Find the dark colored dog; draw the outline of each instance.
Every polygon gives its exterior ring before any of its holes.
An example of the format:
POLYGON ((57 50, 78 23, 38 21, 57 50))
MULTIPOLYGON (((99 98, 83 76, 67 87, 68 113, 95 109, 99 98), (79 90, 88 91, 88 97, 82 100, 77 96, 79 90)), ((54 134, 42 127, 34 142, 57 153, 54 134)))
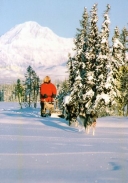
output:
POLYGON ((75 105, 72 105, 66 104, 64 108, 64 115, 65 119, 69 121, 69 126, 73 123, 71 122, 75 122, 77 118, 77 109, 73 106, 75 105))
POLYGON ((69 121, 69 126, 74 122, 78 122, 80 126, 81 125, 84 126, 85 129, 88 134, 90 131, 91 126, 93 129, 93 135, 95 134, 96 122, 96 118, 97 120, 98 116, 96 112, 92 111, 89 113, 87 113, 87 108, 86 108, 84 103, 82 102, 78 104, 77 102, 77 105, 69 103, 70 102, 64 102, 63 110, 63 114, 62 115, 65 119, 69 121))
POLYGON ((98 117, 97 113, 93 111, 92 110, 89 114, 87 113, 83 114, 79 114, 79 115, 77 119, 80 125, 84 126, 87 133, 89 134, 91 128, 92 128, 93 134, 94 135, 95 135, 96 121, 96 120, 98 117))

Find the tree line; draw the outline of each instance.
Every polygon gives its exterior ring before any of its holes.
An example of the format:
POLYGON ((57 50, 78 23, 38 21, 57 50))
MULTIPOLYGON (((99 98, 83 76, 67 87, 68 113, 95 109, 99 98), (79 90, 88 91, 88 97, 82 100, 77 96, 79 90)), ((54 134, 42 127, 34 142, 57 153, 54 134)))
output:
POLYGON ((37 103, 39 100, 39 94, 40 84, 40 80, 36 73, 31 66, 28 66, 27 71, 25 75, 25 80, 23 81, 19 79, 17 79, 17 83, 11 84, 13 85, 8 84, 4 85, 1 85, 0 96, 0 101, 18 101, 21 108, 24 106, 27 107, 37 107, 37 103))
POLYGON ((22 84, 20 79, 17 80, 17 83, 15 87, 15 93, 18 98, 19 103, 22 109, 22 105, 29 106, 27 107, 32 107, 32 104, 35 109, 37 107, 37 103, 39 94, 40 82, 39 78, 36 73, 32 68, 30 65, 27 69, 27 73, 25 75, 25 81, 22 82, 22 84))
POLYGON ((125 108, 127 108, 127 116, 128 114, 128 60, 126 54, 128 50, 127 40, 128 36, 128 30, 124 27, 120 34, 119 27, 115 27, 113 36, 111 41, 112 45, 109 44, 110 34, 109 26, 110 24, 109 11, 110 13, 110 5, 107 5, 106 9, 103 15, 103 21, 100 31, 97 25, 98 20, 97 11, 97 4, 94 4, 89 14, 85 7, 82 17, 80 21, 80 26, 77 30, 76 36, 74 40, 75 47, 74 49, 76 53, 72 58, 69 53, 69 59, 67 63, 67 66, 69 74, 69 78, 67 84, 68 89, 65 90, 64 83, 60 91, 58 98, 60 100, 60 104, 65 93, 70 95, 70 104, 73 105, 77 112, 84 103, 84 106, 87 111, 92 110, 97 111, 101 115, 114 115, 112 114, 124 115, 125 108))

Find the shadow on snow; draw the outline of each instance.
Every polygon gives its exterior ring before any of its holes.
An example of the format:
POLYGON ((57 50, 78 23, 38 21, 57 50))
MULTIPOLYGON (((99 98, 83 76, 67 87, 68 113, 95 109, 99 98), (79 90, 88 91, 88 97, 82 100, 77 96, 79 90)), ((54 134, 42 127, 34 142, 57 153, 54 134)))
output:
POLYGON ((30 108, 16 109, 10 109, 4 110, 4 115, 5 115, 16 118, 21 118, 19 119, 24 118, 22 119, 27 120, 28 117, 28 120, 32 121, 32 120, 36 122, 40 122, 44 124, 46 126, 48 126, 56 128, 67 131, 78 132, 78 130, 72 127, 68 126, 67 121, 65 119, 54 117, 41 117, 40 114, 40 108, 36 108, 36 109, 29 107, 30 108))

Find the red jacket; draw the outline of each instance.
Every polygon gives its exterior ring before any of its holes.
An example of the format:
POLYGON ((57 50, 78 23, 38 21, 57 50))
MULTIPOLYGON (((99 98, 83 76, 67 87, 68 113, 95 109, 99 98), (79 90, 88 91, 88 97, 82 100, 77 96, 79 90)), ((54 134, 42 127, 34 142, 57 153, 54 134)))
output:
POLYGON ((40 90, 40 99, 43 103, 43 101, 49 102, 53 102, 55 100, 52 98, 55 98, 57 93, 57 91, 55 85, 51 83, 43 83, 42 85, 41 83, 40 90))

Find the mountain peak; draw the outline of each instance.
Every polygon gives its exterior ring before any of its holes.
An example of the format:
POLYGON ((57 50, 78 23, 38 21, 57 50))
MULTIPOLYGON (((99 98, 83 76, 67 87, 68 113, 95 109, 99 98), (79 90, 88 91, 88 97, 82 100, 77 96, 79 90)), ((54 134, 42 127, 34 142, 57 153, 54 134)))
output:
MULTIPOLYGON (((72 38, 62 38, 53 33, 53 31, 46 27, 41 27, 38 23, 31 21, 21 24, 17 25, 5 34, 4 35, 0 37, 0 61, 1 69, 2 73, 10 73, 11 76, 15 75, 20 75, 24 74, 24 73, 30 64, 37 74, 41 75, 46 73, 48 76, 48 73, 60 73, 61 75, 65 75, 66 67, 66 63, 68 59, 68 53, 74 54, 72 49, 74 45, 73 40, 72 38), (59 68, 59 72, 58 70, 57 68, 59 68)), ((7 76, 0 76, 1 77, 5 78, 7 76)))
POLYGON ((40 33, 38 34, 42 33, 40 34, 44 33, 43 34, 47 32, 49 34, 53 34, 55 37, 55 35, 52 30, 51 30, 47 27, 43 27, 36 22, 32 21, 29 21, 22 24, 19 24, 19 27, 20 25, 22 29, 27 29, 24 31, 27 31, 34 34, 40 33))
POLYGON ((57 35, 52 32, 54 31, 52 31, 47 27, 43 27, 36 22, 32 21, 30 21, 17 25, 9 31, 2 36, 1 37, 1 42, 5 44, 10 44, 16 40, 24 40, 25 38, 25 41, 27 37, 30 39, 36 39, 34 38, 38 39, 36 38, 40 39, 43 35, 43 38, 54 37, 58 37, 57 35))

